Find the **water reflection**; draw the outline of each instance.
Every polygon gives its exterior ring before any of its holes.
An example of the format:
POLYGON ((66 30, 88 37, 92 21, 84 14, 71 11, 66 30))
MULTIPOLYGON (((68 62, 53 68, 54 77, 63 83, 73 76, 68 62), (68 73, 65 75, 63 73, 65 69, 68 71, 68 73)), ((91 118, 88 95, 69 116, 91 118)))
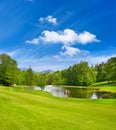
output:
POLYGON ((68 88, 70 92, 70 93, 69 97, 82 98, 90 98, 92 94, 90 90, 87 89, 89 88, 68 88))
MULTIPOLYGON (((80 98, 87 98, 94 99, 107 98, 105 99, 112 98, 110 99, 115 98, 116 98, 116 93, 114 93, 103 91, 102 92, 97 89, 96 91, 94 88, 66 88, 58 87, 50 85, 47 85, 44 89, 44 91, 50 92, 53 96, 63 97, 67 97, 80 98)), ((41 90, 41 88, 39 87, 34 88, 37 90, 41 90)))
POLYGON ((37 90, 41 90, 41 87, 37 86, 34 86, 34 89, 37 90))
POLYGON ((97 99, 98 98, 96 93, 93 93, 91 97, 91 99, 97 99))
POLYGON ((47 85, 44 90, 45 91, 52 93, 52 95, 62 97, 66 97, 69 96, 65 94, 65 89, 64 88, 56 87, 51 85, 47 85))

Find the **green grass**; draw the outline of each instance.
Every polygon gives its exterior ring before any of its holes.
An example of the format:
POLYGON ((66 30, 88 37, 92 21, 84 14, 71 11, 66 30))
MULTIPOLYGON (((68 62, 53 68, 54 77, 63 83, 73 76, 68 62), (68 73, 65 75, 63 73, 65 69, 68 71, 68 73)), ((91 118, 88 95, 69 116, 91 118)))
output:
POLYGON ((44 92, 40 91, 28 90, 20 87, 16 88, 4 87, 0 87, 0 130, 115 130, 116 128, 116 99, 104 99, 96 100, 86 99, 60 98, 51 96, 49 93, 44 92))
POLYGON ((95 87, 116 87, 116 81, 112 82, 111 81, 107 82, 109 81, 106 81, 102 82, 97 82, 90 86, 95 87))
POLYGON ((100 89, 102 91, 116 92, 116 82, 110 82, 107 81, 103 82, 99 82, 95 83, 92 85, 90 86, 92 87, 96 87, 100 89))
POLYGON ((100 87, 99 89, 102 91, 115 92, 116 94, 116 87, 100 87))

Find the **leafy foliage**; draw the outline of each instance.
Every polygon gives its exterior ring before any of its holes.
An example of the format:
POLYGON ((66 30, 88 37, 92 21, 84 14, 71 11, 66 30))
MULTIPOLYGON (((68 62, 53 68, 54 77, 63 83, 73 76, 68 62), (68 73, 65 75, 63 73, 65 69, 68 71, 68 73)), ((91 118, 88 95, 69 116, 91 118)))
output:
POLYGON ((17 62, 11 58, 11 57, 6 54, 1 54, 0 57, 0 84, 2 84, 6 86, 9 86, 15 84, 19 84, 20 80, 19 82, 20 79, 19 79, 21 75, 21 71, 19 70, 17 66, 17 62))
POLYGON ((83 86, 87 86, 92 84, 97 81, 107 81, 105 80, 111 81, 115 81, 116 79, 116 57, 113 57, 108 60, 107 63, 103 63, 90 67, 87 62, 83 61, 81 61, 81 62, 61 71, 58 71, 50 73, 43 74, 39 73, 34 73, 31 67, 24 71, 21 71, 17 66, 17 62, 8 55, 6 54, 1 54, 0 57, 0 84, 2 84, 5 86, 10 86, 14 84, 18 84, 27 85, 31 87, 29 88, 33 88, 34 85, 39 86, 42 88, 46 85, 48 84, 59 85, 66 85, 83 86))
POLYGON ((25 85, 29 85, 31 89, 32 87, 33 89, 34 81, 35 83, 34 79, 35 81, 34 73, 31 67, 27 69, 24 73, 24 83, 25 85))
POLYGON ((91 67, 89 67, 87 62, 82 62, 78 64, 75 64, 75 65, 71 67, 71 66, 67 69, 62 71, 63 77, 65 80, 65 84, 70 85, 77 85, 86 86, 92 84, 94 81, 95 83, 95 74, 91 67))
POLYGON ((106 65, 105 64, 105 69, 107 76, 106 74, 106 79, 109 80, 116 80, 116 57, 112 57, 114 58, 109 59, 106 65))
POLYGON ((114 57, 110 58, 107 62, 108 63, 103 63, 95 66, 97 71, 97 78, 96 76, 98 82, 99 81, 106 81, 104 80, 112 81, 116 80, 116 57, 114 57))
POLYGON ((42 88, 41 89, 41 90, 45 87, 47 82, 46 81, 46 75, 44 74, 36 74, 36 85, 42 88))

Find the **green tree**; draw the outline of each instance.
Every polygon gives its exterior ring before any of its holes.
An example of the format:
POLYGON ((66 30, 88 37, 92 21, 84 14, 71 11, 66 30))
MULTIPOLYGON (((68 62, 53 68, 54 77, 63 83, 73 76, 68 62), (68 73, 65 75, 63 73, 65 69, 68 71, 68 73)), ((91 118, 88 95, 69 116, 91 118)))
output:
POLYGON ((112 57, 112 59, 111 57, 105 65, 106 77, 107 80, 111 81, 116 80, 116 57, 112 57))
POLYGON ((62 71, 62 78, 66 79, 64 80, 66 85, 77 85, 86 86, 91 84, 96 81, 95 75, 96 75, 95 71, 90 67, 89 66, 87 62, 80 62, 79 64, 75 64, 75 65, 69 67, 69 68, 62 71))
POLYGON ((36 85, 42 88, 40 89, 43 90, 46 85, 46 74, 37 74, 36 77, 36 85))
POLYGON ((102 62, 101 64, 97 64, 95 67, 97 71, 96 79, 98 81, 96 82, 105 81, 106 77, 106 73, 104 67, 105 69, 105 64, 102 62))
POLYGON ((2 84, 6 86, 9 86, 15 84, 19 84, 20 83, 21 73, 20 69, 18 69, 17 64, 17 62, 8 55, 6 54, 1 54, 0 57, 0 84, 2 84))
POLYGON ((53 73, 49 73, 48 72, 46 81, 48 85, 49 85, 53 84, 54 80, 54 74, 53 73))
POLYGON ((25 71, 24 76, 24 80, 25 84, 30 86, 30 88, 34 88, 33 87, 35 83, 35 76, 33 71, 31 67, 30 67, 25 71))
POLYGON ((89 66, 87 62, 81 62, 78 64, 77 64, 76 68, 77 66, 76 79, 77 77, 76 83, 77 85, 86 86, 87 86, 93 83, 94 81, 93 77, 94 73, 93 73, 91 68, 89 66))
POLYGON ((64 79, 63 79, 61 71, 56 71, 55 73, 54 71, 53 77, 54 75, 54 79, 52 83, 54 85, 60 85, 64 84, 64 79))

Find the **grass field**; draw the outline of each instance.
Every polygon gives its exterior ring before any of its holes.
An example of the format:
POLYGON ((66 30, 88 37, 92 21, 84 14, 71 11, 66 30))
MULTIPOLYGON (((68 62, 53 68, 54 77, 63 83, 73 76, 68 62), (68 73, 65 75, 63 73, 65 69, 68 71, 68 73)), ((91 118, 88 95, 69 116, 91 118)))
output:
POLYGON ((45 92, 40 91, 28 90, 23 88, 1 87, 0 85, 0 130, 116 130, 116 99, 102 99, 98 100, 84 99, 59 98, 51 96, 50 94, 45 92))
POLYGON ((116 92, 116 81, 114 82, 110 82, 104 81, 106 82, 99 82, 95 83, 92 85, 90 86, 92 87, 96 87, 100 89, 101 91, 105 91, 116 92))
POLYGON ((106 81, 102 82, 97 82, 90 86, 93 86, 98 87, 96 86, 101 87, 107 87, 105 86, 109 87, 107 86, 112 87, 116 87, 116 81, 112 82, 111 81, 107 82, 109 81, 106 81))

